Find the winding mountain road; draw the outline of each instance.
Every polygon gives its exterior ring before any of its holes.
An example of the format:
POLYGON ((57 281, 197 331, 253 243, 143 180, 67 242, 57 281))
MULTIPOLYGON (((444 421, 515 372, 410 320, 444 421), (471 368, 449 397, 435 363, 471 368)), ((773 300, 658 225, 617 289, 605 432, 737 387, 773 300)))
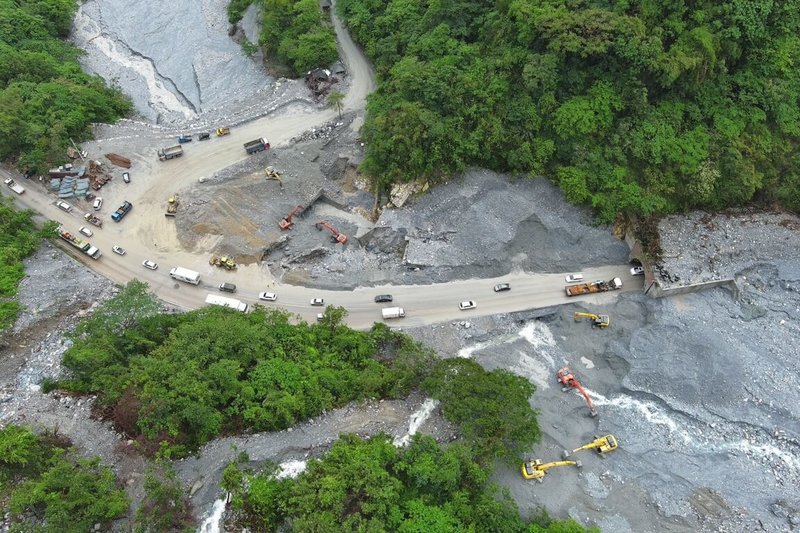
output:
MULTIPOLYGON (((181 248, 174 221, 163 216, 166 198, 207 176, 247 158, 241 144, 254 138, 265 137, 275 146, 283 144, 303 132, 338 118, 335 109, 322 109, 288 116, 266 117, 236 127, 230 135, 184 146, 185 155, 179 159, 161 162, 156 158, 156 149, 174 144, 175 136, 153 138, 146 150, 125 152, 134 162, 131 185, 104 189, 103 228, 95 231, 90 241, 104 252, 98 261, 79 256, 89 267, 113 281, 123 284, 134 278, 147 282, 160 300, 184 309, 203 307, 207 293, 219 294, 216 287, 223 281, 235 282, 239 291, 231 296, 250 304, 258 303, 257 294, 265 289, 278 294, 278 301, 262 304, 279 306, 312 322, 321 308, 309 305, 312 297, 323 297, 326 305, 344 306, 348 311, 347 323, 356 328, 367 328, 381 318, 381 306, 402 306, 406 311, 406 319, 394 321, 395 326, 416 326, 498 313, 520 311, 566 303, 563 274, 535 274, 515 273, 495 279, 469 280, 422 286, 392 286, 361 288, 351 291, 328 291, 279 284, 257 264, 241 266, 232 274, 208 265, 207 254, 192 253, 181 248), (198 287, 172 280, 167 273, 175 265, 201 272, 202 281, 198 287), (110 215, 124 200, 132 201, 134 208, 119 224, 110 220, 110 215), (373 302, 374 295, 385 293, 394 295, 394 303, 380 305, 373 302), (511 292, 493 293, 492 286, 499 281, 512 283, 511 292), (477 310, 459 311, 458 303, 464 300, 477 300, 477 310), (158 271, 146 270, 141 263, 145 258, 159 263, 158 271), (110 248, 117 243, 129 252, 124 256, 113 254, 110 248)), ((346 111, 363 110, 367 95, 375 89, 374 72, 366 58, 350 37, 337 17, 333 16, 342 58, 348 69, 351 84, 343 104, 346 111)), ((34 210, 47 219, 56 220, 73 233, 85 224, 82 214, 92 210, 86 201, 70 200, 75 208, 69 214, 55 207, 55 198, 39 184, 29 182, 1 168, 2 177, 13 177, 28 190, 20 197, 4 186, 3 193, 14 197, 19 206, 34 210)), ((621 277, 624 283, 623 291, 642 289, 642 279, 629 276, 627 264, 583 270, 587 280, 621 277)), ((581 298, 596 303, 615 297, 613 292, 581 298)))

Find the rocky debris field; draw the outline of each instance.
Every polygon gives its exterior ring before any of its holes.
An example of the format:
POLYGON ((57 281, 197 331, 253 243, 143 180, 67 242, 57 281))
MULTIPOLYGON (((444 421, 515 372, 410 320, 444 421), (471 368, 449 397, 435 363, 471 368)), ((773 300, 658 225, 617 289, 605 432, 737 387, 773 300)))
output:
POLYGON ((796 262, 797 252, 800 247, 800 218, 789 213, 740 210, 733 210, 717 216, 698 211, 684 216, 669 216, 662 219, 659 225, 663 254, 663 258, 658 268, 661 279, 668 285, 684 285, 722 279, 740 279, 759 262, 767 268, 771 265, 781 268, 780 276, 771 278, 770 283, 777 283, 781 279, 795 280, 800 278, 800 263, 796 262))

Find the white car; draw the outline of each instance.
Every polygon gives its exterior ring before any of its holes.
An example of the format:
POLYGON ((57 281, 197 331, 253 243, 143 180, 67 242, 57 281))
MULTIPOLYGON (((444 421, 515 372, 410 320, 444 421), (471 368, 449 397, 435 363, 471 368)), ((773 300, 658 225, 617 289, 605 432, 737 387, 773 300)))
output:
POLYGON ((88 237, 92 237, 93 236, 93 232, 88 228, 84 226, 79 229, 79 232, 84 235, 88 237))
POLYGON ((112 246, 112 251, 117 254, 123 256, 121 255, 125 255, 126 251, 125 249, 119 246, 115 245, 112 246))
POLYGON ((151 270, 156 270, 158 267, 157 263, 154 262, 149 260, 144 260, 142 264, 145 268, 147 268, 151 270))
POLYGON ((477 305, 475 301, 464 301, 459 303, 459 309, 461 310, 465 310, 474 309, 478 306, 477 305))
POLYGON ((583 274, 571 274, 565 277, 565 279, 567 283, 574 283, 581 282, 585 279, 584 278, 583 274))
POLYGON ((277 297, 278 296, 274 293, 267 292, 263 292, 259 293, 259 300, 272 301, 276 301, 277 297))
POLYGON ((66 202, 60 200, 56 202, 56 206, 61 209, 67 212, 69 212, 72 210, 72 206, 66 202))
POLYGON ((123 180, 126 184, 130 183, 130 174, 127 172, 123 172, 122 175, 123 180))
POLYGON ((324 299, 322 298, 314 298, 310 300, 310 305, 315 306, 323 306, 324 304, 324 299))
POLYGON ((324 313, 318 313, 317 316, 317 321, 322 321, 324 318, 324 313))
POLYGON ((644 275, 644 268, 641 266, 635 266, 637 267, 633 267, 629 270, 632 276, 644 275))
POLYGON ((96 197, 93 202, 93 206, 94 210, 100 210, 102 206, 104 200, 100 197, 96 197))

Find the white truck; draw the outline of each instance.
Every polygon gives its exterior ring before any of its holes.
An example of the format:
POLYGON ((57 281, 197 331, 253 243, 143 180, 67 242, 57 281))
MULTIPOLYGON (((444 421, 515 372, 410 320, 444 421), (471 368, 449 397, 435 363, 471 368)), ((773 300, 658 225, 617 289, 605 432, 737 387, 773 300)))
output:
POLYGON ((170 270, 169 275, 174 279, 185 282, 190 284, 197 285, 200 283, 200 275, 198 272, 194 271, 181 267, 175 267, 170 270))
POLYGON ((16 193, 21 195, 21 194, 25 193, 25 188, 17 184, 14 179, 10 178, 8 178, 4 180, 4 182, 10 189, 16 193))
POLYGON ((249 308, 248 304, 244 303, 237 299, 212 294, 208 294, 205 301, 206 304, 222 306, 237 310, 241 312, 247 312, 249 308))
POLYGON ((390 307, 382 309, 382 315, 383 319, 401 318, 405 317, 405 312, 403 308, 399 307, 390 307))

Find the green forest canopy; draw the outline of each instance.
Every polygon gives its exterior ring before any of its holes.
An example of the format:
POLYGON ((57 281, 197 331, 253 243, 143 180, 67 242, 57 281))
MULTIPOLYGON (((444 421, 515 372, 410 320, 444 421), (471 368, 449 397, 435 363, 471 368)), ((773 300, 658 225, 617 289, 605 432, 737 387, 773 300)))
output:
POLYGON ((732 0, 727 2, 507 0, 497 2, 393 0, 340 0, 336 3, 353 35, 375 63, 380 87, 370 98, 364 132, 367 150, 363 168, 380 186, 418 178, 440 180, 471 165, 534 176, 546 173, 572 202, 593 206, 602 221, 609 221, 619 212, 642 215, 704 207, 717 209, 755 201, 778 202, 800 211, 800 3, 768 0, 732 0))
POLYGON ((19 167, 42 172, 50 162, 63 160, 71 138, 76 142, 87 140, 91 135, 90 125, 94 122, 113 122, 129 113, 132 108, 132 102, 117 89, 110 89, 100 77, 83 73, 77 59, 82 52, 67 41, 77 4, 74 0, 30 0, 23 2, 0 0, 0 160, 16 160, 19 167))
POLYGON ((140 441, 147 450, 183 455, 224 432, 281 430, 328 410, 359 399, 402 397, 412 390, 429 371, 434 353, 380 323, 369 332, 354 331, 340 324, 346 313, 342 308, 328 308, 325 320, 312 324, 290 324, 287 312, 260 308, 247 314, 213 306, 178 315, 158 314, 158 305, 144 284, 135 280, 77 327, 74 344, 65 353, 63 363, 72 373, 72 378, 57 385, 78 392, 99 394, 99 402, 121 430, 140 441))

